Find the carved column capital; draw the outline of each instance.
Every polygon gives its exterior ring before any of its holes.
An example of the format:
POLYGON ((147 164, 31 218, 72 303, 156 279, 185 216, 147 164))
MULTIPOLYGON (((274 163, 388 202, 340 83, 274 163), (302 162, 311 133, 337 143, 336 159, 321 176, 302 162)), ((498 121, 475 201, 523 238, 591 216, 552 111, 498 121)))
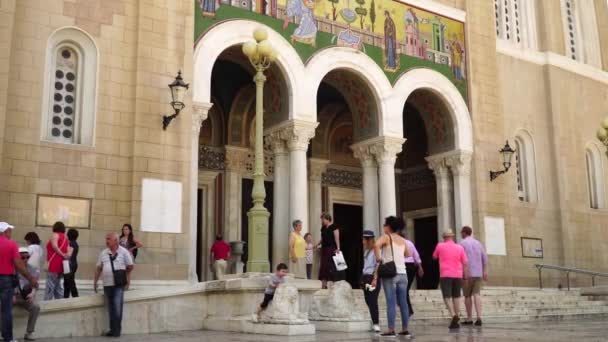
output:
POLYGON ((287 155, 288 153, 287 145, 285 137, 285 133, 282 131, 274 131, 265 136, 266 141, 271 145, 272 153, 276 156, 283 155, 287 155))
POLYGON ((203 121, 207 119, 209 110, 212 108, 213 104, 211 103, 194 102, 192 106, 192 133, 198 135, 200 132, 201 126, 203 121))
POLYGON ((314 158, 310 158, 309 161, 308 165, 309 171, 309 179, 312 180, 318 181, 322 181, 322 177, 324 172, 326 171, 329 160, 314 158))
POLYGON ((440 178, 447 177, 448 175, 448 167, 446 163, 446 157, 442 155, 439 155, 435 156, 429 156, 424 159, 428 162, 428 166, 433 172, 438 179, 440 178))
POLYGON ((245 148, 227 145, 225 148, 225 164, 226 170, 231 171, 242 173, 246 172, 246 165, 248 158, 249 150, 245 148))
POLYGON ((287 146, 290 151, 306 151, 311 140, 315 134, 315 130, 319 123, 314 123, 302 121, 297 121, 293 120, 295 121, 291 121, 287 127, 286 134, 287 146))
POLYGON ((463 176, 470 175, 471 169, 472 153, 467 151, 457 151, 451 154, 446 157, 446 164, 450 169, 454 175, 461 175, 463 176))
POLYGON ((377 167, 377 165, 374 154, 373 154, 371 149, 370 144, 357 143, 350 146, 351 150, 353 151, 354 157, 360 161, 363 168, 372 167, 377 167))
POLYGON ((390 137, 379 137, 374 140, 370 147, 370 151, 375 157, 378 164, 389 163, 394 165, 397 157, 397 154, 401 152, 405 141, 406 140, 402 138, 390 137))

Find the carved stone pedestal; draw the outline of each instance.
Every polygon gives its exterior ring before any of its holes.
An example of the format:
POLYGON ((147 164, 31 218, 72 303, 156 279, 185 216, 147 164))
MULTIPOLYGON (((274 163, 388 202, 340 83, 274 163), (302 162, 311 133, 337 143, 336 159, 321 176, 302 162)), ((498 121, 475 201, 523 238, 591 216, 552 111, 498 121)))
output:
POLYGON ((335 282, 328 290, 319 290, 313 296, 309 314, 309 319, 319 331, 358 332, 370 330, 370 322, 364 319, 364 313, 356 305, 356 299, 351 287, 346 281, 335 282))

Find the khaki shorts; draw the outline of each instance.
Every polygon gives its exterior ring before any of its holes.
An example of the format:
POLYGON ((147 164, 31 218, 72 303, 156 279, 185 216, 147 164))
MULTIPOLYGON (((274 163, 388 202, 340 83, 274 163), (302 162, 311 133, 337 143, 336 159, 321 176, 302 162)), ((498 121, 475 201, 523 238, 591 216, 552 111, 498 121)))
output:
POLYGON ((464 282, 463 291, 464 296, 467 298, 480 294, 480 293, 482 286, 482 278, 478 277, 473 277, 475 278, 470 278, 465 280, 464 282))

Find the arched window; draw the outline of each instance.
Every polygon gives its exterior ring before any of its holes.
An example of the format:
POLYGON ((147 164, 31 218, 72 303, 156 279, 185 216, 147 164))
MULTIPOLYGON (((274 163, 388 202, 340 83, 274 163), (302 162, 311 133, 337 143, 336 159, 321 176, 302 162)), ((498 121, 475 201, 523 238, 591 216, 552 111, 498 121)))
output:
POLYGON ((562 15, 564 38, 566 51, 565 54, 571 59, 596 66, 601 68, 601 60, 598 28, 595 10, 595 6, 593 0, 561 0, 562 15))
POLYGON ((535 0, 494 0, 495 12, 496 34, 498 38, 512 43, 518 45, 528 48, 537 49, 536 16, 535 0))
POLYGON ((51 34, 47 46, 47 51, 44 94, 43 101, 42 140, 59 143, 93 145, 94 132, 98 52, 93 40, 85 33, 78 28, 67 27, 58 30, 51 34))
POLYGON ((596 146, 592 145, 586 148, 586 167, 587 183, 589 202, 590 207, 595 209, 605 208, 605 195, 603 171, 601 155, 600 151, 596 146))
POLYGON ((523 202, 536 202, 538 198, 537 190, 536 175, 535 152, 533 141, 531 135, 526 131, 520 131, 515 138, 515 161, 517 181, 517 197, 523 202))

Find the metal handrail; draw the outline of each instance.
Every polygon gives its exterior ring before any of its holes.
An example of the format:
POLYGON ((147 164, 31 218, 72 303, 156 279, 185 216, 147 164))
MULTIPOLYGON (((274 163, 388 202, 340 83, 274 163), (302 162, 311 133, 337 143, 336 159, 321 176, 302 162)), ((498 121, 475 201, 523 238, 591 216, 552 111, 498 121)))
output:
POLYGON ((552 265, 540 264, 535 264, 535 266, 538 270, 539 274, 539 285, 541 289, 543 288, 542 277, 542 268, 561 271, 566 273, 568 290, 570 290, 570 273, 590 275, 592 280, 592 287, 596 286, 595 285, 595 277, 608 277, 608 273, 597 272, 593 271, 574 268, 565 267, 552 265))

